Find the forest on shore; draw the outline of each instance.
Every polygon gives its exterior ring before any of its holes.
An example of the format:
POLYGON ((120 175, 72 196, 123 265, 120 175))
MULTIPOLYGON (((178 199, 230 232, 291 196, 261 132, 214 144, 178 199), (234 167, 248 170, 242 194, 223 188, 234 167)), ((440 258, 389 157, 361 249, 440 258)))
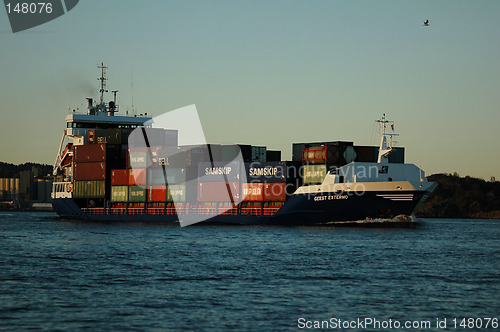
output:
POLYGON ((428 176, 428 180, 439 184, 438 186, 428 199, 415 212, 416 217, 429 218, 491 218, 500 219, 500 181, 488 182, 484 180, 467 176, 461 178, 456 174, 435 174, 428 176))

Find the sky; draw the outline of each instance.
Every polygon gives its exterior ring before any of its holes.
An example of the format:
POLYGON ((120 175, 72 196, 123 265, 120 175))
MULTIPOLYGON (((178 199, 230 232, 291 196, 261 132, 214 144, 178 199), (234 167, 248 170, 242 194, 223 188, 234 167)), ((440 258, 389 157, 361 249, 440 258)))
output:
POLYGON ((183 1, 81 0, 75 8, 55 20, 22 32, 12 33, 5 9, 0 9, 0 161, 14 163, 35 162, 53 164, 65 126, 65 117, 70 109, 84 109, 86 97, 98 98, 98 65, 103 61, 107 68, 109 90, 117 90, 121 115, 127 110, 155 116, 192 104, 196 105, 207 140, 213 142, 265 145, 268 149, 282 150, 283 159, 290 159, 292 142, 351 140, 357 145, 379 145, 374 121, 384 114, 395 123, 398 145, 406 147, 406 162, 422 167, 427 174, 456 172, 462 176, 500 179, 500 0, 466 1, 355 1, 279 1, 183 1), (425 28, 422 23, 428 19, 431 25, 425 28))

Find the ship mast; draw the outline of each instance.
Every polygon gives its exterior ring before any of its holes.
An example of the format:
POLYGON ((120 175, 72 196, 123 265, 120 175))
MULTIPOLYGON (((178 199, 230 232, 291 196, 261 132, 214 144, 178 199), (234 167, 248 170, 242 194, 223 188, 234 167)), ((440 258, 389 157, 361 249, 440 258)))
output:
POLYGON ((106 69, 107 67, 103 65, 103 62, 101 62, 101 66, 98 66, 99 69, 101 69, 101 77, 97 79, 100 80, 100 104, 103 105, 104 103, 104 101, 103 96, 104 92, 108 92, 108 90, 106 90, 106 80, 107 82, 106 73, 106 69))
POLYGON ((386 120, 386 116, 384 112, 383 117, 375 121, 379 124, 381 139, 377 163, 388 163, 388 155, 393 151, 392 142, 392 136, 398 136, 398 134, 392 133, 386 133, 387 124, 391 124, 392 131, 394 131, 394 121, 386 120))

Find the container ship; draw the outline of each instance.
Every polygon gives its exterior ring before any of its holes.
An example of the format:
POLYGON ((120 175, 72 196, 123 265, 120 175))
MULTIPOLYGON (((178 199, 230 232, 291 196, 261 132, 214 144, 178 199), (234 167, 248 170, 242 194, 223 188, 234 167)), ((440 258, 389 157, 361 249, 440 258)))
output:
POLYGON ((179 145, 179 133, 177 129, 153 128, 154 119, 145 115, 119 116, 115 90, 113 101, 105 102, 106 82, 105 67, 101 63, 100 100, 96 102, 88 97, 85 115, 74 111, 66 116, 66 125, 54 165, 54 180, 51 197, 54 210, 63 218, 90 221, 174 223, 184 226, 195 223, 206 224, 223 224, 305 226, 359 224, 391 224, 412 222, 411 214, 433 191, 437 184, 427 181, 424 171, 412 164, 404 164, 404 148, 392 146, 394 123, 383 117, 377 120, 380 130, 381 140, 379 146, 357 146, 350 142, 341 141, 292 143, 292 161, 281 161, 281 151, 268 150, 265 146, 209 144, 191 145, 179 145))

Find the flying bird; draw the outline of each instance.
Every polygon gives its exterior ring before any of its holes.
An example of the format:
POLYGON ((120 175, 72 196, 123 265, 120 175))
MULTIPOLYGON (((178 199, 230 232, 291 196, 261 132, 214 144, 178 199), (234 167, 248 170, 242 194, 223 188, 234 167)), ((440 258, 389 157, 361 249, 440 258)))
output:
POLYGON ((425 26, 429 26, 429 20, 427 19, 424 23, 423 25, 425 26))

